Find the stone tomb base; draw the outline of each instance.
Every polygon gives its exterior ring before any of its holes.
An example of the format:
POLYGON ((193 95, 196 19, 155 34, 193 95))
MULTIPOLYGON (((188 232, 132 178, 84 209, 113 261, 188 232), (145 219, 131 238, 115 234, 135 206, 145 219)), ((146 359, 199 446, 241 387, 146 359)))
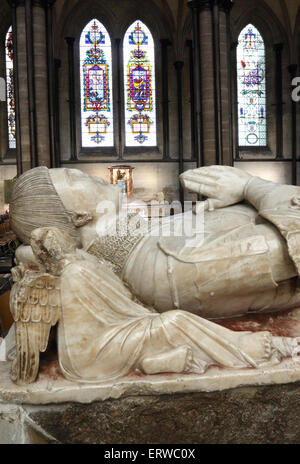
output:
POLYGON ((116 444, 230 444, 273 444, 280 443, 291 444, 300 443, 300 382, 295 384, 249 387, 244 387, 218 392, 202 392, 185 394, 140 396, 84 404, 71 402, 44 405, 0 405, 0 443, 17 443, 116 444))
MULTIPOLYGON (((48 355, 42 359, 39 377, 35 383, 19 387, 10 381, 10 363, 0 362, 0 443, 43 443, 150 444, 259 443, 300 443, 300 359, 285 359, 279 364, 268 368, 231 370, 211 367, 202 375, 189 374, 144 376, 136 373, 113 382, 102 384, 80 384, 66 380, 61 374, 56 359, 48 355)), ((275 335, 300 336, 300 309, 271 316, 256 316, 255 320, 250 318, 226 321, 226 326, 235 330, 269 330, 275 335)))

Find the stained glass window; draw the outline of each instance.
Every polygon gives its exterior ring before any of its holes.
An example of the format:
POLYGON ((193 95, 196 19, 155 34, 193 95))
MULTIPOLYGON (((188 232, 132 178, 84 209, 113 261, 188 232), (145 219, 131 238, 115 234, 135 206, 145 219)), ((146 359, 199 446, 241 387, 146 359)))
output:
POLYGON ((12 149, 16 148, 16 134, 15 111, 14 83, 13 68, 13 40, 12 27, 10 27, 6 35, 5 47, 6 53, 6 96, 7 104, 8 126, 8 148, 12 149))
POLYGON ((266 104, 266 88, 265 65, 265 48, 263 38, 255 26, 249 24, 240 32, 237 49, 237 82, 238 104, 238 120, 239 146, 267 146, 266 104))
POLYGON ((123 45, 124 73, 125 117, 125 142, 126 146, 156 146, 156 115, 155 92, 155 60, 154 43, 153 38, 148 28, 140 20, 136 20, 128 29, 125 35, 123 45))
POLYGON ((111 41, 108 33, 104 26, 96 19, 92 19, 85 27, 82 32, 80 39, 80 67, 81 89, 81 138, 83 147, 108 147, 114 145, 113 126, 112 75, 111 41))

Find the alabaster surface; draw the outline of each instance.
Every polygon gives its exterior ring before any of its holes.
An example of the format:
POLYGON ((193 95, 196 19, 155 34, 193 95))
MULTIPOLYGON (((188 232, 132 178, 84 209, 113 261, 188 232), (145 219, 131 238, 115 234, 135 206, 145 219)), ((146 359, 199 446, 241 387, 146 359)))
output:
MULTIPOLYGON (((218 391, 250 385, 286 384, 300 381, 300 363, 297 359, 285 358, 279 363, 272 366, 255 369, 251 368, 238 369, 224 368, 213 366, 209 367, 204 374, 199 375, 191 373, 146 375, 139 372, 134 372, 127 376, 111 381, 96 383, 89 383, 75 382, 64 377, 60 369, 56 353, 50 350, 50 352, 42 355, 39 375, 36 381, 30 384, 18 385, 10 379, 11 362, 0 362, 0 403, 13 403, 44 404, 73 402, 88 403, 132 396, 218 391)), ((300 317, 299 310, 295 309, 287 312, 281 312, 273 316, 261 315, 256 320, 253 316, 245 318, 238 318, 222 321, 225 326, 230 327, 234 330, 267 330, 276 335, 283 335, 293 337, 300 333, 300 317)))
MULTIPOLYGON (((281 311, 298 322, 298 314, 289 312, 300 304, 299 279, 299 250, 300 188, 280 185, 254 177, 235 168, 212 166, 185 172, 181 177, 182 185, 189 190, 204 195, 208 199, 196 205, 193 213, 175 215, 154 226, 135 215, 124 218, 119 212, 119 192, 117 188, 77 170, 37 168, 24 174, 16 183, 10 208, 12 226, 24 244, 17 251, 13 274, 15 283, 11 293, 11 311, 15 321, 15 344, 8 354, 12 364, 11 378, 20 385, 35 382, 39 372, 40 353, 46 350, 51 327, 57 326, 57 358, 61 375, 70 382, 95 385, 127 385, 142 392, 157 388, 161 392, 222 389, 250 383, 273 383, 299 380, 299 342, 300 330, 292 333, 271 330, 268 324, 255 326, 255 318, 281 311), (244 324, 226 326, 223 322, 234 317, 242 317, 244 324), (253 322, 249 325, 245 323, 250 313, 253 322)), ((77 387, 93 391, 92 387, 77 387)))

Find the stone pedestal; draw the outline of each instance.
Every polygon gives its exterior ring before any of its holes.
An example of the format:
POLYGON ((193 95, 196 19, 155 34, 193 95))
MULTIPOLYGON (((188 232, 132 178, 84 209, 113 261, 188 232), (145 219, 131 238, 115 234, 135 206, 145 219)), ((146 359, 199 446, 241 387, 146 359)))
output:
MULTIPOLYGON (((10 378, 11 362, 0 362, 0 443, 60 443, 73 444, 77 443, 98 444, 210 444, 237 443, 251 444, 300 443, 300 428, 298 424, 300 412, 300 357, 296 356, 283 359, 274 365, 264 365, 258 368, 248 368, 234 369, 211 366, 201 375, 192 373, 144 375, 139 371, 135 371, 124 377, 101 383, 86 383, 67 380, 60 370, 54 343, 41 355, 40 370, 36 382, 24 385, 15 385, 10 378)), ((258 331, 269 330, 274 336, 300 336, 300 308, 279 313, 258 315, 218 321, 232 330, 258 331)))
POLYGON ((160 395, 124 398, 84 404, 69 402, 58 405, 0 405, 0 443, 15 443, 116 444, 293 444, 300 443, 299 417, 300 413, 300 382, 294 384, 252 387, 246 387, 220 392, 206 392, 172 395, 160 395))

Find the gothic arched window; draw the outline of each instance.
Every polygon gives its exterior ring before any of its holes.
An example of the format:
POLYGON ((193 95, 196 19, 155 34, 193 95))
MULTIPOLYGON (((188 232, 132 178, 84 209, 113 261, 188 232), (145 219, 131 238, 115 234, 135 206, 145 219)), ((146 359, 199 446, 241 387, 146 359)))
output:
POLYGON ((6 96, 7 106, 8 128, 8 149, 16 149, 16 134, 15 111, 14 83, 14 78, 13 71, 14 73, 13 62, 13 40, 12 27, 10 27, 6 35, 5 45, 6 57, 6 96))
POLYGON ((111 42, 107 29, 96 19, 92 19, 84 28, 81 34, 80 41, 80 71, 81 105, 81 143, 82 147, 110 147, 114 145, 113 124, 112 73, 111 42))
POLYGON ((265 48, 263 38, 255 26, 249 23, 241 32, 239 36, 237 50, 237 86, 238 108, 238 125, 239 147, 267 147, 267 141, 266 104, 266 83, 265 60, 265 48))
POLYGON ((137 19, 128 29, 124 37, 123 48, 124 76, 125 128, 125 146, 156 146, 157 142, 156 137, 156 102, 155 79, 155 55, 153 38, 147 26, 137 19))

